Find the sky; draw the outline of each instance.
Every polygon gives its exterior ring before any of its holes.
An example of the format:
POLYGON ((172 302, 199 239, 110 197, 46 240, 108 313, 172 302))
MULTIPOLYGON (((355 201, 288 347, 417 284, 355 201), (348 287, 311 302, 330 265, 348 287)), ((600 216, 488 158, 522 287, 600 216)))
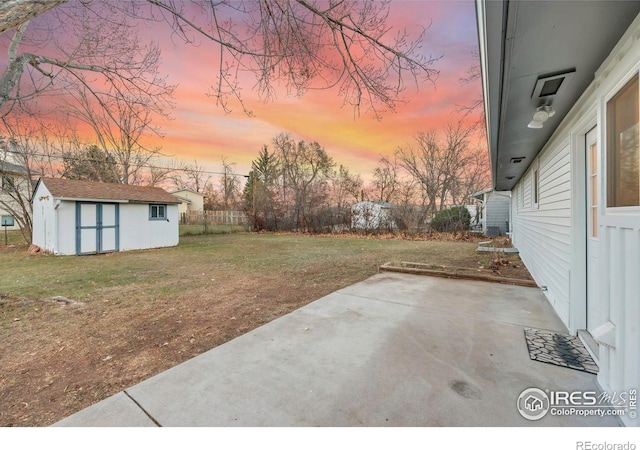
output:
POLYGON ((248 117, 237 105, 231 114, 225 114, 206 93, 215 80, 213 51, 208 45, 190 46, 166 37, 160 41, 163 61, 162 71, 168 74, 168 82, 178 84, 175 97, 176 106, 172 113, 172 120, 158 122, 165 136, 158 143, 165 152, 187 162, 197 161, 210 170, 219 170, 222 156, 236 164, 236 173, 248 173, 251 163, 260 149, 279 133, 289 133, 297 140, 318 141, 337 164, 342 164, 365 179, 370 177, 380 157, 392 155, 397 147, 409 144, 418 132, 441 129, 446 123, 458 120, 457 109, 459 105, 469 104, 482 95, 480 83, 463 85, 460 81, 472 65, 476 64, 477 37, 474 1, 395 1, 391 3, 390 25, 397 29, 406 28, 409 32, 419 33, 421 26, 428 27, 422 50, 428 55, 441 58, 432 66, 440 72, 435 83, 424 83, 403 93, 409 102, 398 107, 396 112, 386 112, 380 121, 363 112, 357 118, 352 107, 344 105, 336 90, 309 92, 301 98, 280 95, 277 100, 264 104, 251 89, 251 85, 243 87, 244 101, 256 116, 248 117))
MULTIPOLYGON (((289 133, 295 140, 317 141, 336 162, 359 174, 366 180, 370 179, 380 157, 392 155, 396 148, 410 144, 418 132, 442 129, 445 124, 459 120, 458 106, 471 104, 481 96, 481 83, 462 84, 460 80, 472 66, 477 64, 477 38, 474 1, 456 1, 392 0, 387 24, 392 27, 391 36, 398 30, 405 30, 416 37, 424 27, 428 28, 424 38, 422 50, 426 56, 440 58, 430 67, 440 71, 435 83, 409 84, 403 95, 409 102, 399 104, 395 112, 385 111, 379 120, 363 110, 358 117, 351 106, 344 106, 337 89, 307 92, 303 97, 288 96, 280 92, 275 100, 265 103, 259 99, 251 81, 242 84, 243 98, 248 109, 254 112, 254 117, 247 116, 237 104, 228 115, 206 94, 215 82, 217 68, 215 47, 201 39, 197 45, 189 45, 172 36, 168 25, 142 23, 139 30, 141 37, 158 42, 162 53, 161 73, 167 76, 167 83, 177 85, 170 120, 160 118, 155 121, 163 136, 150 138, 147 145, 161 147, 163 153, 185 163, 196 163, 209 171, 220 171, 222 157, 235 165, 235 173, 247 174, 260 149, 280 133, 289 133)), ((44 14, 38 20, 47 20, 44 14)))

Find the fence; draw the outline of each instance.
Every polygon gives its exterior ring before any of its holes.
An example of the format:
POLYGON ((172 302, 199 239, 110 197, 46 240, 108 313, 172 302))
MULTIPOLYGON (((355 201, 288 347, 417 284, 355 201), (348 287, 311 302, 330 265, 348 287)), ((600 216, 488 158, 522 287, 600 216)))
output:
POLYGON ((248 226, 249 224, 246 214, 243 211, 230 210, 226 211, 187 211, 181 214, 180 223, 182 225, 229 225, 248 226))

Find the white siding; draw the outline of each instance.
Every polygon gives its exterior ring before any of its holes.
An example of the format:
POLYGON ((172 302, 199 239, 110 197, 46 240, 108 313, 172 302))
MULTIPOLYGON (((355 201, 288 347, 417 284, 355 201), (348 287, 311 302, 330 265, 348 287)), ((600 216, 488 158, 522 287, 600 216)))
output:
POLYGON ((173 204, 167 205, 167 216, 168 220, 149 220, 149 204, 120 204, 120 250, 128 250, 174 246, 178 244, 179 236, 179 221, 178 204, 173 204))
MULTIPOLYGON (((585 135, 594 125, 598 125, 598 142, 601 155, 607 155, 606 103, 628 79, 640 71, 640 15, 596 74, 594 83, 589 87, 564 120, 523 177, 514 188, 512 201, 513 241, 527 267, 538 284, 547 287, 546 295, 563 321, 572 333, 586 327, 586 265, 585 258, 586 234, 585 135), (538 208, 532 204, 532 171, 537 162, 539 166, 540 183, 538 208)), ((609 395, 640 388, 640 230, 640 207, 616 208, 605 208, 606 158, 600 157, 598 169, 600 175, 598 220, 599 252, 597 272, 599 276, 598 309, 601 323, 611 322, 615 328, 615 343, 613 347, 600 345, 598 382, 609 395)), ((639 425, 638 420, 625 416, 621 419, 628 425, 639 425)))
POLYGON ((56 211, 57 229, 57 250, 56 254, 65 255, 76 255, 76 202, 72 201, 60 201, 59 205, 56 211))
POLYGON ((538 156, 537 164, 539 168, 539 199, 537 209, 533 204, 532 185, 534 162, 516 187, 519 195, 524 189, 524 205, 516 208, 513 215, 514 240, 525 264, 538 284, 547 288, 545 293, 563 321, 568 324, 570 295, 569 291, 571 256, 570 166, 570 149, 565 140, 547 148, 538 156))
POLYGON ((486 194, 485 212, 485 226, 488 227, 492 226, 499 227, 501 234, 504 234, 508 231, 507 224, 509 217, 510 199, 509 192, 493 192, 493 191, 486 194))
POLYGON ((39 183, 37 190, 34 194, 32 203, 33 211, 33 219, 32 242, 35 245, 46 251, 56 253, 57 249, 56 242, 56 234, 57 236, 54 204, 54 200, 52 195, 43 183, 39 183))

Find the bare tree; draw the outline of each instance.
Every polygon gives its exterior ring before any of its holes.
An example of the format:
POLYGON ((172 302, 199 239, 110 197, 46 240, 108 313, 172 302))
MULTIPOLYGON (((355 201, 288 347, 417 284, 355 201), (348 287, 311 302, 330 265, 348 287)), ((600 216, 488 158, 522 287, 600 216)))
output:
POLYGON ((374 169, 372 184, 372 198, 377 201, 389 202, 393 202, 399 183, 399 170, 396 159, 391 160, 386 157, 381 157, 379 161, 379 166, 374 169))
POLYGON ((349 169, 342 165, 340 165, 338 169, 332 174, 330 178, 333 203, 337 208, 343 208, 351 206, 353 203, 358 201, 363 187, 363 182, 359 174, 352 174, 349 169))
POLYGON ((419 185, 427 214, 431 216, 446 205, 460 205, 467 201, 469 195, 486 183, 487 167, 483 164, 486 160, 482 156, 483 152, 481 147, 474 148, 470 146, 470 140, 474 130, 474 126, 466 125, 461 121, 453 125, 448 125, 444 131, 444 138, 441 139, 438 133, 434 131, 420 133, 416 136, 415 144, 401 148, 396 151, 396 157, 401 165, 419 185))
POLYGON ((176 189, 188 189, 203 194, 211 183, 211 175, 205 171, 203 166, 196 160, 194 160, 193 164, 182 164, 175 172, 172 176, 171 180, 176 189))
POLYGON ((222 157, 222 174, 219 179, 219 194, 221 203, 224 210, 230 210, 235 208, 239 198, 240 190, 240 181, 238 176, 235 172, 235 163, 231 163, 224 157, 222 157))
POLYGON ((282 192, 283 204, 290 205, 291 209, 289 216, 295 230, 306 230, 314 208, 321 204, 327 195, 328 182, 335 164, 323 148, 317 142, 307 143, 303 141, 296 142, 287 134, 280 134, 274 138, 273 143, 280 163, 282 180, 282 192))
POLYGON ((438 73, 432 66, 437 58, 425 57, 421 45, 426 29, 414 39, 402 29, 393 36, 388 19, 390 3, 367 0, 330 0, 320 3, 307 0, 239 2, 231 0, 185 2, 170 0, 158 0, 109 2, 96 0, 71 1, 57 0, 47 3, 31 0, 8 0, 0 10, 0 32, 15 28, 9 47, 9 65, 0 79, 0 107, 20 100, 56 86, 56 80, 65 75, 81 78, 87 73, 100 78, 104 83, 119 85, 123 91, 145 91, 153 87, 145 77, 139 77, 132 68, 138 67, 140 51, 124 53, 95 47, 98 41, 82 39, 69 44, 58 38, 58 30, 100 29, 111 30, 114 40, 130 35, 135 19, 144 19, 169 22, 175 35, 187 42, 205 41, 213 44, 218 59, 217 78, 209 94, 228 112, 231 108, 231 99, 242 105, 240 79, 247 72, 255 78, 257 90, 264 100, 274 98, 278 81, 292 94, 301 95, 310 89, 324 89, 337 86, 345 104, 377 114, 384 109, 394 110, 408 81, 435 80, 438 73), (59 52, 54 56, 37 48, 19 53, 17 48, 25 35, 29 21, 40 23, 41 15, 50 23, 56 19, 59 23, 47 30, 49 42, 56 41, 59 52), (25 72, 29 74, 28 79, 22 79, 25 72))
POLYGON ((31 198, 35 181, 41 176, 50 176, 53 172, 53 164, 49 156, 51 143, 46 137, 48 131, 44 125, 36 120, 29 121, 22 117, 7 126, 6 135, 0 135, 0 207, 11 215, 18 226, 26 242, 31 242, 32 230, 32 209, 31 198))

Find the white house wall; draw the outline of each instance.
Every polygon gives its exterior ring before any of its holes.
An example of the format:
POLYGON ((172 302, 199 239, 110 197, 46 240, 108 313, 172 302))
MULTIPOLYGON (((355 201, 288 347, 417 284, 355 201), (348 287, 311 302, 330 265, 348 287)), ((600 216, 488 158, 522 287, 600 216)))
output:
MULTIPOLYGON (((598 126, 598 142, 600 157, 598 161, 599 185, 598 233, 599 239, 599 289, 598 296, 599 322, 611 322, 615 328, 615 343, 613 347, 600 345, 598 383, 610 394, 640 389, 640 207, 606 208, 606 163, 606 102, 635 74, 640 73, 640 15, 595 75, 595 82, 587 89, 513 190, 512 203, 513 240, 522 258, 538 285, 546 287, 545 294, 571 333, 586 328, 586 276, 585 143, 585 135, 594 126, 598 126), (539 167, 539 204, 533 205, 532 184, 534 167, 539 167)), ((621 419, 628 425, 639 425, 638 420, 626 416, 621 419)))
POLYGON ((178 245, 179 235, 179 216, 177 204, 171 204, 167 205, 167 216, 168 220, 149 220, 149 204, 120 204, 120 250, 130 250, 174 246, 178 245))
POLYGON ((514 243, 519 250, 522 259, 539 286, 546 287, 545 294, 563 321, 567 324, 569 319, 569 293, 571 262, 570 156, 569 147, 565 139, 549 144, 532 164, 514 190, 512 215, 514 243), (533 167, 537 165, 539 172, 539 201, 536 208, 533 201, 533 167))
MULTIPOLYGON (((600 346, 600 371, 598 379, 602 386, 609 391, 621 391, 640 387, 640 206, 623 208, 600 208, 599 225, 600 242, 599 255, 602 275, 600 287, 602 321, 609 321, 615 325, 615 348, 600 346)), ((640 16, 638 16, 612 53, 596 74, 597 96, 599 117, 606 121, 606 103, 632 77, 640 72, 640 16)), ((600 185, 606 186, 605 158, 600 158, 600 171, 604 176, 600 185)), ((606 127, 601 124, 599 131, 599 142, 605 143, 606 127)), ((604 190, 600 192, 600 205, 605 205, 606 198, 604 190)), ((640 424, 640 419, 633 422, 636 426, 640 424)))
POLYGON ((486 194, 485 213, 485 227, 499 227, 501 234, 507 233, 507 222, 509 219, 509 212, 510 200, 508 191, 500 192, 493 191, 486 194))

